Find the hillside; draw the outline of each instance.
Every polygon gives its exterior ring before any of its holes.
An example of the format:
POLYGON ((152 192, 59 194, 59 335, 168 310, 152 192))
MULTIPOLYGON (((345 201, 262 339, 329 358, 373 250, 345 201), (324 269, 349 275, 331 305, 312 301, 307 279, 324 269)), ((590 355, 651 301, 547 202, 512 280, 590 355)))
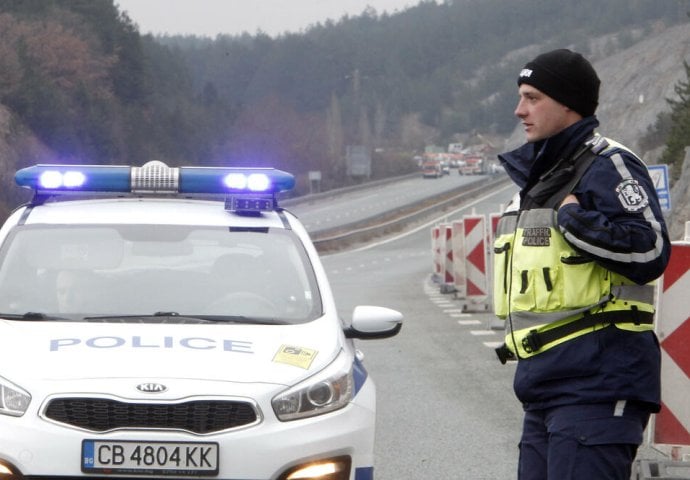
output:
MULTIPOLYGON (((655 122, 659 113, 670 110, 666 99, 677 98, 673 88, 678 82, 687 80, 682 65, 682 61, 690 61, 690 25, 681 25, 663 31, 656 35, 610 57, 596 62, 595 66, 599 72, 603 83, 601 94, 602 101, 599 115, 602 125, 601 132, 616 139, 640 152, 639 140, 655 122)), ((690 177, 689 162, 686 154, 686 159, 681 177, 672 188, 672 213, 667 218, 672 240, 682 239, 685 222, 690 220, 690 193, 687 188, 690 177)), ((661 151, 657 150, 644 154, 644 160, 650 164, 655 163, 661 151)))
POLYGON ((610 136, 620 138, 622 142, 634 149, 639 150, 639 139, 655 122, 659 113, 670 110, 665 99, 675 98, 674 87, 679 81, 684 80, 683 60, 690 60, 690 23, 662 30, 657 34, 607 58, 597 60, 594 64, 602 80, 601 101, 598 113, 603 128, 602 132, 610 136))

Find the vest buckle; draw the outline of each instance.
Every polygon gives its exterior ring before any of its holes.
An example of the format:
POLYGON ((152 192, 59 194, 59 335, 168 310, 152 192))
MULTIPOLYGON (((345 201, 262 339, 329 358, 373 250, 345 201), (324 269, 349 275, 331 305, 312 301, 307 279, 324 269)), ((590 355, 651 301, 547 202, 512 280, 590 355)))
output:
POLYGON ((542 347, 543 343, 537 330, 531 330, 522 340, 522 345, 524 350, 529 354, 539 351, 542 347))
POLYGON ((499 347, 495 349, 495 351, 501 364, 505 364, 509 361, 515 359, 515 355, 510 350, 505 343, 499 347))

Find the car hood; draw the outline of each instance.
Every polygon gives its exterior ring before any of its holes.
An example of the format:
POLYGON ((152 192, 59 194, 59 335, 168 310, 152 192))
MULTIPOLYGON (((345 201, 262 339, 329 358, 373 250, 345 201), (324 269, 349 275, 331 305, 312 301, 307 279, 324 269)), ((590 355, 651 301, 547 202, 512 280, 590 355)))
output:
POLYGON ((342 347, 343 336, 337 321, 323 317, 307 324, 296 325, 186 324, 97 323, 0 320, 0 375, 8 379, 19 378, 28 383, 46 381, 72 381, 86 379, 138 378, 151 380, 162 379, 192 379, 213 381, 291 385, 321 369, 332 361, 342 347))

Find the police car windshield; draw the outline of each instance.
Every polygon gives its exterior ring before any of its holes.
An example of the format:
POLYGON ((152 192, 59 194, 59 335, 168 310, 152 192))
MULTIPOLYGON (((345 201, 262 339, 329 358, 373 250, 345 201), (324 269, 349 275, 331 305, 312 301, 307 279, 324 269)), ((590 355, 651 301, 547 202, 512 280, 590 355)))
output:
POLYGON ((264 318, 266 323, 303 323, 321 316, 320 297, 310 263, 298 238, 289 230, 264 228, 237 230, 225 227, 150 225, 31 225, 14 228, 0 252, 0 312, 19 317, 31 311, 50 317, 79 319, 90 317, 156 316, 159 312, 174 312, 167 321, 175 321, 175 317, 197 317, 238 319, 245 318, 251 323, 264 318))

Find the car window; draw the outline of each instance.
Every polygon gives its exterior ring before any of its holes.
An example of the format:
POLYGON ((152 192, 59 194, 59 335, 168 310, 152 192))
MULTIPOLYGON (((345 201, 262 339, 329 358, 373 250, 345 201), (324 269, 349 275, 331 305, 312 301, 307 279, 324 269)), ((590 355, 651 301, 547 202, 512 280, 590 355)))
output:
POLYGON ((320 298, 311 265, 297 236, 289 230, 265 228, 241 228, 155 225, 61 226, 19 226, 9 235, 0 252, 0 312, 15 314, 34 312, 79 319, 88 316, 125 315, 151 315, 168 312, 183 316, 237 316, 251 318, 268 318, 293 323, 309 322, 321 314, 320 298))

